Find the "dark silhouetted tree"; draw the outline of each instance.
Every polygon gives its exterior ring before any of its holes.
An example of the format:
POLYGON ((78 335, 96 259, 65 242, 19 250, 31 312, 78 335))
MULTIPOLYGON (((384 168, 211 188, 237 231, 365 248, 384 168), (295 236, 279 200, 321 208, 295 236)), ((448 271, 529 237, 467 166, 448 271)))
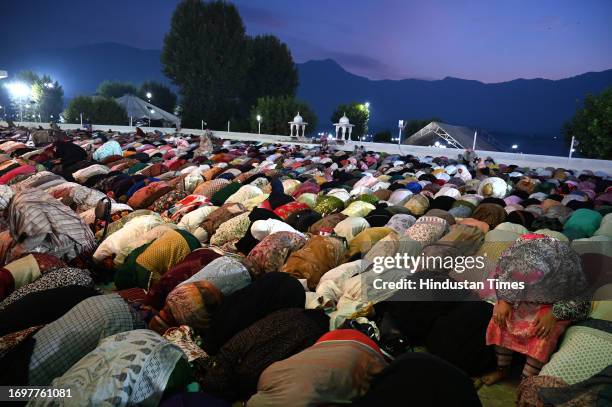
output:
POLYGON ((33 99, 37 104, 38 111, 41 121, 46 122, 54 121, 55 122, 59 121, 59 117, 64 107, 64 92, 62 87, 58 81, 54 81, 50 76, 46 75, 32 86, 33 99))
POLYGON ((290 51, 286 45, 280 41, 277 37, 269 35, 257 36, 248 40, 249 67, 243 95, 247 109, 254 105, 260 97, 269 96, 295 96, 298 84, 298 74, 290 51))
POLYGON ((248 57, 245 53, 247 40, 242 20, 235 6, 223 1, 205 2, 201 0, 183 0, 176 8, 172 17, 170 30, 165 36, 161 59, 164 73, 180 88, 182 111, 182 123, 186 128, 199 126, 201 119, 205 120, 212 129, 224 128, 226 121, 235 119, 239 109, 241 92, 243 88, 248 66, 248 57))
POLYGON ((612 86, 598 95, 588 95, 585 99, 582 107, 578 108, 573 118, 564 125, 564 134, 569 146, 573 135, 578 142, 577 151, 586 157, 604 159, 608 160, 612 158, 612 86))
POLYGON ((96 96, 77 96, 71 100, 64 114, 65 120, 69 123, 80 123, 80 114, 83 114, 83 123, 111 125, 126 125, 128 122, 127 114, 124 108, 115 99, 111 98, 96 96))
POLYGON ((127 94, 137 95, 138 89, 132 83, 115 81, 104 81, 97 87, 96 94, 99 96, 110 98, 119 98, 127 94))

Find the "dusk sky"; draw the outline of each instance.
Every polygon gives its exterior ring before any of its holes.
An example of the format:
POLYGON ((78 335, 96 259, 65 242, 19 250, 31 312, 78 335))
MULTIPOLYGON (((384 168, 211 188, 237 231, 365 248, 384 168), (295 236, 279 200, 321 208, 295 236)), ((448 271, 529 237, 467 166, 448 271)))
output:
MULTIPOLYGON (((612 68, 612 0, 303 0, 237 0, 237 4, 249 34, 274 34, 289 45, 296 62, 328 58, 334 59, 350 72, 374 79, 390 79, 411 78, 436 79, 448 76, 492 82, 498 82, 519 78, 540 78, 557 79, 592 71, 600 71, 612 68)), ((177 0, 116 0, 94 1, 68 0, 0 0, 0 23, 3 45, 9 41, 11 47, 44 48, 67 47, 104 42, 115 42, 141 48, 160 49, 177 0)))

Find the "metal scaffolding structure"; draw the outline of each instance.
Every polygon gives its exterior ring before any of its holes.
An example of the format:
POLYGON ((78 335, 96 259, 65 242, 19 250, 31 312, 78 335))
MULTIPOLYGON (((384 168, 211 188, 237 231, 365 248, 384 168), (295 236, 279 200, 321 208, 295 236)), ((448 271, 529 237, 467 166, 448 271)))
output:
POLYGON ((475 147, 476 150, 497 151, 503 150, 503 148, 498 147, 492 137, 483 130, 478 130, 466 127, 437 122, 432 122, 409 137, 405 140, 405 144, 425 146, 434 146, 436 142, 440 143, 444 146, 451 148, 464 149, 475 147))

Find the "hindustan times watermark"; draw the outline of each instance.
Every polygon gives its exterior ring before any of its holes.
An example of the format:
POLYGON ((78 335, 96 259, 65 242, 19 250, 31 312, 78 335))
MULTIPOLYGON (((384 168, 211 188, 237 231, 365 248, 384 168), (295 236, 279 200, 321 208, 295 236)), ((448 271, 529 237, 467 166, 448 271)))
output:
MULTIPOLYGON (((364 254, 360 281, 361 300, 368 302, 395 301, 486 301, 494 304, 500 292, 516 291, 513 296, 527 302, 538 302, 543 300, 541 292, 520 275, 520 270, 515 271, 516 279, 504 277, 497 268, 497 262, 501 255, 498 242, 485 242, 478 254, 461 256, 454 248, 442 247, 438 248, 439 253, 420 251, 410 246, 400 247, 402 243, 378 242, 375 248, 364 254), (489 251, 496 255, 490 256, 489 251)), ((547 303, 555 303, 561 301, 612 301, 612 245, 608 242, 596 242, 588 244, 578 244, 571 246, 580 256, 587 287, 568 294, 572 298, 555 298, 553 293, 551 298, 545 298, 547 303)))

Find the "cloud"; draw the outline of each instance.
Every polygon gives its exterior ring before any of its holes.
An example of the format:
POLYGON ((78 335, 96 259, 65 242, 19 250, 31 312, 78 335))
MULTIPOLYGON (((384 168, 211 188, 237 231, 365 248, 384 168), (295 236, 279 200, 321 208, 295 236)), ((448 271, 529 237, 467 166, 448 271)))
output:
POLYGON ((397 79, 401 77, 398 72, 394 71, 392 67, 375 58, 366 55, 329 50, 327 53, 327 57, 333 59, 349 71, 358 74, 364 75, 371 79, 397 79))
POLYGON ((294 55, 296 62, 303 62, 315 59, 332 59, 338 63, 345 69, 350 72, 358 75, 365 76, 371 79, 404 79, 406 76, 401 73, 396 71, 389 65, 376 58, 364 54, 333 50, 294 36, 289 35, 284 38, 292 50, 299 50, 299 52, 295 52, 294 55))

